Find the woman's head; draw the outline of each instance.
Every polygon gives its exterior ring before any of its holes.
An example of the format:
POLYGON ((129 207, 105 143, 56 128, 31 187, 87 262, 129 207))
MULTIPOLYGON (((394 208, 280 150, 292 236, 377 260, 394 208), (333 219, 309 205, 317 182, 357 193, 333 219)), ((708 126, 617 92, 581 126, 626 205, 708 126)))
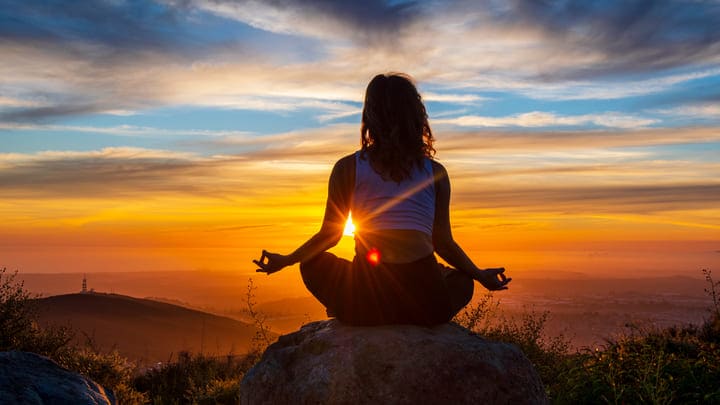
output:
POLYGON ((376 75, 367 86, 361 124, 362 154, 368 155, 373 166, 377 170, 385 177, 398 181, 408 177, 413 164, 421 164, 424 157, 432 158, 435 152, 433 145, 434 139, 428 122, 426 109, 416 88, 409 76, 397 73, 376 75))

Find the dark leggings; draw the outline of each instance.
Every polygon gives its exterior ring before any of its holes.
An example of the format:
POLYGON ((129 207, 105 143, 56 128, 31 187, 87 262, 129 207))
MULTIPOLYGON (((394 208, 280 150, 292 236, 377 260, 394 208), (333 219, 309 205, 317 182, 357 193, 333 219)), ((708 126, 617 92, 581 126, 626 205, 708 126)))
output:
POLYGON ((401 264, 384 263, 374 266, 356 257, 352 262, 338 257, 330 253, 324 252, 300 265, 303 280, 308 290, 342 322, 353 325, 412 324, 428 326, 448 322, 472 299, 474 285, 473 280, 466 274, 438 263, 433 254, 414 262, 401 264))

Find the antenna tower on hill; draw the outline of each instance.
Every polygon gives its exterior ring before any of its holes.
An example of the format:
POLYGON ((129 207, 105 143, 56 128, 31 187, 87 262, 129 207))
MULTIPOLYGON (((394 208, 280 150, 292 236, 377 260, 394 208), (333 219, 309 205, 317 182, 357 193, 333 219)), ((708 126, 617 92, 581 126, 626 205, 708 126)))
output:
POLYGON ((82 282, 82 288, 81 293, 87 293, 87 282, 86 275, 84 274, 82 282))

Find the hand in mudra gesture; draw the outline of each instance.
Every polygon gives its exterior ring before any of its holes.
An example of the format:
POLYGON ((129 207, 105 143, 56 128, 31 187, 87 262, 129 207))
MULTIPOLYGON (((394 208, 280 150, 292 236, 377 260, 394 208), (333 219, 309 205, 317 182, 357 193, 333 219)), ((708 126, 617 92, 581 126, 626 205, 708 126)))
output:
POLYGON ((289 256, 270 252, 263 250, 261 256, 259 260, 252 260, 259 268, 255 272, 263 272, 269 274, 275 273, 276 272, 291 264, 292 264, 289 256))
POLYGON ((505 268, 501 267, 499 268, 491 268, 479 270, 479 274, 474 278, 479 282, 486 288, 491 291, 503 290, 508 289, 507 285, 512 279, 505 276, 504 272, 505 268))

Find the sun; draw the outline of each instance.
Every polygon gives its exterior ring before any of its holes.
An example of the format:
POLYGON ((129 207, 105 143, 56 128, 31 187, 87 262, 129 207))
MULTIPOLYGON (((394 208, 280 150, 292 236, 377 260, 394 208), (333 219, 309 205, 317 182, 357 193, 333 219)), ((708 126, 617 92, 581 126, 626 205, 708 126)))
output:
POLYGON ((343 234, 349 236, 354 236, 355 229, 356 229, 355 225, 352 220, 352 214, 350 213, 347 219, 344 230, 343 234))

